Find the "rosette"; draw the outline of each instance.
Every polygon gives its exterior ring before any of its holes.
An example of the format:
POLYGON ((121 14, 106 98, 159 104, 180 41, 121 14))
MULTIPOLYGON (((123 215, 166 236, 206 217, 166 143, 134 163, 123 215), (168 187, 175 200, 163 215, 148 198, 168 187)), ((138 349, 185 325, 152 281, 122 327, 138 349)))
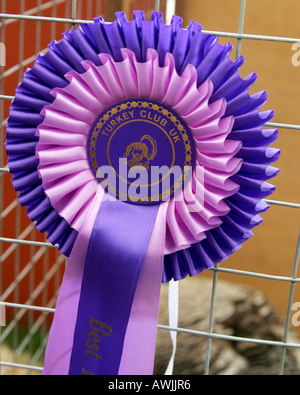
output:
POLYGON ((267 101, 266 91, 250 96, 249 89, 258 76, 254 73, 244 79, 238 74, 244 58, 230 60, 231 44, 221 45, 216 37, 202 32, 199 24, 191 22, 187 29, 182 28, 182 18, 174 16, 169 26, 164 24, 161 13, 153 12, 151 21, 146 21, 143 12, 136 11, 132 21, 127 21, 125 14, 120 12, 111 24, 97 17, 94 24, 81 25, 77 30, 66 32, 60 42, 51 42, 48 53, 38 56, 32 69, 26 71, 10 110, 6 136, 6 147, 13 184, 30 218, 41 232, 47 232, 49 241, 59 245, 59 250, 69 258, 50 335, 45 366, 45 374, 129 374, 136 373, 151 374, 157 321, 160 283, 195 275, 227 258, 252 236, 252 229, 262 221, 261 213, 270 207, 262 200, 276 189, 267 181, 279 172, 271 164, 279 158, 280 151, 269 146, 277 139, 278 130, 262 128, 274 115, 273 111, 260 111, 260 107, 267 101))

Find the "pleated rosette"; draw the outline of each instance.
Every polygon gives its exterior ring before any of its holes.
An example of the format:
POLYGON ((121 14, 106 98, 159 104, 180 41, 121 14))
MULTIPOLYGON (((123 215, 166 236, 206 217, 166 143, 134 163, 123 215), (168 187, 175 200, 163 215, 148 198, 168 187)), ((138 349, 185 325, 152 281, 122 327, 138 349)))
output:
POLYGON ((182 19, 174 16, 170 25, 164 24, 161 13, 153 12, 151 21, 146 21, 143 12, 135 11, 132 21, 127 21, 124 13, 117 13, 115 22, 107 23, 101 18, 96 18, 94 24, 80 25, 77 30, 64 33, 62 41, 52 42, 47 53, 38 56, 32 69, 28 69, 16 91, 16 96, 11 106, 6 135, 6 150, 14 187, 19 194, 19 202, 27 208, 27 214, 41 232, 46 232, 51 243, 58 244, 60 252, 69 256, 85 217, 90 209, 99 184, 90 166, 87 147, 88 136, 97 117, 112 105, 127 99, 135 99, 137 107, 140 99, 150 99, 175 111, 187 125, 193 137, 196 153, 195 167, 190 181, 176 197, 162 203, 167 205, 167 221, 163 282, 195 275, 227 258, 252 236, 252 229, 262 221, 260 214, 270 207, 262 200, 272 193, 275 187, 267 182, 279 172, 271 164, 279 158, 280 151, 269 146, 277 139, 278 130, 264 129, 264 125, 274 117, 273 111, 259 111, 267 99, 266 92, 261 92, 250 96, 249 89, 258 76, 254 73, 243 80, 238 71, 244 60, 241 56, 233 62, 230 58, 231 44, 221 45, 215 36, 203 33, 199 24, 191 22, 187 29, 182 28, 182 19))

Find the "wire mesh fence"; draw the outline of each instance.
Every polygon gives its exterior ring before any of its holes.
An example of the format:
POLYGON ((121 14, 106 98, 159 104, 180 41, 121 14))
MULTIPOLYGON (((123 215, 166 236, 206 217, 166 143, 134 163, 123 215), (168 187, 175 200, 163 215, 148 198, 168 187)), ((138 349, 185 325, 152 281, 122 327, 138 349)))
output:
MULTIPOLYGON (((107 19, 113 17, 113 13, 118 7, 131 16, 133 9, 143 9, 147 14, 153 9, 159 9, 164 13, 166 22, 175 10, 175 1, 133 0, 113 1, 93 0, 18 0, 13 2, 1 0, 0 19, 0 39, 1 45, 0 68, 0 115, 1 133, 0 156, 0 316, 0 362, 1 374, 41 374, 43 369, 43 360, 47 337, 65 265, 65 259, 35 228, 18 202, 17 197, 10 182, 10 172, 6 162, 4 146, 5 127, 8 115, 10 102, 14 97, 14 91, 21 80, 27 67, 31 67, 37 55, 46 51, 48 43, 59 38, 61 33, 82 23, 93 23, 93 16, 103 15, 107 19)), ((272 345, 280 348, 281 354, 278 364, 278 374, 284 374, 286 352, 288 348, 300 348, 300 344, 289 341, 289 334, 293 312, 295 288, 300 281, 298 274, 298 266, 300 250, 300 234, 295 247, 293 267, 292 271, 283 275, 267 274, 263 272, 237 269, 217 266, 213 269, 209 324, 206 331, 192 330, 188 328, 179 328, 159 324, 158 329, 163 330, 181 332, 195 336, 195 343, 198 336, 207 338, 207 344, 204 374, 210 374, 210 356, 212 343, 216 338, 232 342, 255 343, 259 345, 272 345), (216 293, 220 273, 255 278, 289 285, 289 294, 286 309, 284 334, 281 341, 236 336, 214 332, 214 314, 216 293)), ((243 40, 291 44, 298 42, 300 38, 244 33, 244 23, 247 12, 246 0, 241 0, 239 6, 238 31, 202 30, 225 39, 235 40, 236 58, 241 54, 243 40)), ((300 125, 285 118, 282 122, 269 122, 266 126, 296 133, 300 130, 300 125)), ((294 201, 266 200, 272 207, 280 206, 287 210, 286 216, 293 216, 293 212, 300 208, 300 204, 294 201)))

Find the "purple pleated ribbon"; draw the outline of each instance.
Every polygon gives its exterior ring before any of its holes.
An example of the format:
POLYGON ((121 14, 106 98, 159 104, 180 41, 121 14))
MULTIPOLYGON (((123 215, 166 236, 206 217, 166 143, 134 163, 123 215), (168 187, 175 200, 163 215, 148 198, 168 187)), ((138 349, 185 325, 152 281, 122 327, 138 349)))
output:
MULTIPOLYGON (((270 165, 278 159, 280 151, 268 146, 277 139, 278 130, 262 130, 264 124, 273 118, 273 111, 258 112, 267 99, 265 92, 249 96, 249 88, 256 79, 255 73, 242 80, 238 71, 244 59, 240 57, 234 63, 230 59, 231 44, 220 45, 215 37, 201 32, 201 26, 192 21, 187 30, 181 28, 182 19, 174 16, 170 25, 163 24, 161 13, 154 13, 151 21, 146 21, 143 14, 136 10, 133 21, 128 22, 123 13, 118 13, 116 21, 107 25, 101 18, 95 19, 95 24, 82 25, 75 31, 65 32, 63 41, 50 43, 48 54, 39 56, 32 70, 26 70, 24 81, 18 87, 8 122, 6 149, 14 186, 30 218, 41 232, 47 232, 49 242, 59 245, 59 250, 69 258, 57 304, 46 353, 44 374, 53 375, 84 374, 152 374, 161 281, 177 280, 200 273, 225 259, 239 248, 252 234, 251 229, 263 221, 259 214, 269 209, 263 199, 274 191, 275 187, 266 181, 279 171, 270 165), (115 102, 134 97, 144 97, 163 103, 176 111, 190 128, 196 144, 197 156, 196 166, 204 168, 204 194, 196 199, 196 211, 189 212, 183 199, 164 203, 138 214, 138 208, 122 202, 103 201, 103 193, 88 164, 86 148, 87 136, 96 117, 115 102), (129 256, 128 246, 132 248, 129 256)), ((195 171, 191 182, 181 194, 186 197, 201 181, 195 171)))

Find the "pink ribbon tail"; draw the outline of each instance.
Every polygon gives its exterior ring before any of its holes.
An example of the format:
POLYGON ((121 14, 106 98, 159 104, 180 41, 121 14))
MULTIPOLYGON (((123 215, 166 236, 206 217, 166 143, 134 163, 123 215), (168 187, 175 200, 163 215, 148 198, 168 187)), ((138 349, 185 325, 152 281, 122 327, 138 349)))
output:
POLYGON ((43 375, 68 375, 73 343, 79 301, 80 297, 82 280, 84 269, 84 265, 89 244, 90 237, 101 202, 101 199, 98 194, 95 197, 89 213, 86 217, 73 248, 67 264, 56 306, 54 317, 50 332, 45 355, 45 359, 43 375))
POLYGON ((119 375, 152 375, 153 371, 157 330, 162 273, 164 258, 164 252, 166 229, 166 212, 167 206, 164 202, 160 207, 158 213, 149 244, 137 286, 127 328, 119 371, 119 375))

